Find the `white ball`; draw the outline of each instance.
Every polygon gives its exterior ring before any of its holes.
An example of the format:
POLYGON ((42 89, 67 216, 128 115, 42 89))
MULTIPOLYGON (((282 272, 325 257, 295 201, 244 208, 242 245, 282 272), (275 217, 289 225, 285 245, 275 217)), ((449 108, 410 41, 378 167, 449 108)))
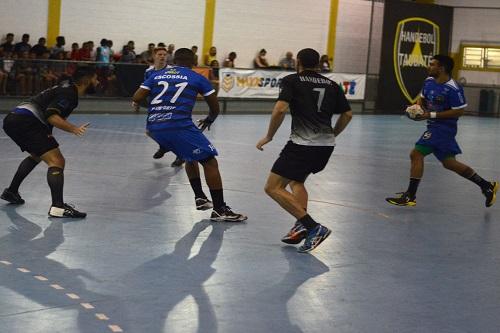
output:
POLYGON ((409 117, 409 118, 414 119, 418 116, 416 115, 423 115, 424 113, 424 111, 419 104, 415 104, 414 105, 408 106, 405 111, 409 117))

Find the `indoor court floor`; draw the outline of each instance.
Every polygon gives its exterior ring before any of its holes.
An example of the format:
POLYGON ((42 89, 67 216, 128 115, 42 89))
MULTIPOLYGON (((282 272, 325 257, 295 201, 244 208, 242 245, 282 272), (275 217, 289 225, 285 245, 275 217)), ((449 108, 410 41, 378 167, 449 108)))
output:
MULTIPOLYGON (((484 198, 476 185, 442 168, 433 156, 428 157, 415 208, 389 206, 383 198, 407 189, 410 151, 426 124, 398 116, 355 115, 350 125, 339 138, 332 158, 323 173, 309 177, 310 215, 333 230, 331 237, 310 254, 300 254, 279 240, 295 221, 264 193, 263 188, 270 169, 289 135, 290 120, 288 116, 273 142, 262 152, 255 148, 256 141, 266 133, 270 115, 221 115, 207 135, 218 150, 226 202, 236 211, 250 216, 244 224, 209 222, 210 211, 197 212, 185 171, 169 166, 175 157, 170 153, 160 160, 151 159, 158 146, 144 135, 145 115, 73 115, 70 120, 74 123, 92 122, 86 136, 81 138, 60 132, 55 133, 66 159, 65 199, 89 214, 85 220, 60 220, 47 218, 50 199, 45 166, 40 164, 19 189, 27 204, 17 207, 0 202, 0 333, 107 332, 206 332, 210 333, 383 332, 499 332, 500 321, 500 202, 488 209, 484 207, 484 198)), ((464 152, 459 158, 485 178, 500 180, 500 118, 465 117, 460 120, 458 140, 464 152)), ((20 161, 26 156, 1 131, 0 136, 1 173, 0 187, 7 187, 20 161)))

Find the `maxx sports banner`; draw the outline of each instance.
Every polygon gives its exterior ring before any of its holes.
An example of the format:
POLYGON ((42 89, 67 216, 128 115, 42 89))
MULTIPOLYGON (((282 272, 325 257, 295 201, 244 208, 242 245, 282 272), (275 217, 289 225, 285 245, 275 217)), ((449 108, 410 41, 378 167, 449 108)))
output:
POLYGON ((444 6, 420 4, 416 3, 386 0, 384 10, 381 63, 378 90, 377 108, 387 112, 401 113, 407 104, 414 104, 419 94, 425 79, 428 75, 427 69, 434 54, 449 54, 450 37, 453 15, 453 8, 444 6))
MULTIPOLYGON (((275 71, 267 70, 252 70, 225 68, 221 68, 219 72, 219 80, 220 78, 218 97, 245 98, 269 98, 274 99, 278 97, 279 93, 279 86, 282 79, 286 76, 292 74, 292 72, 275 71)), ((347 99, 354 100, 360 100, 364 99, 366 75, 359 74, 322 73, 321 74, 339 84, 343 89, 346 94, 347 99)))

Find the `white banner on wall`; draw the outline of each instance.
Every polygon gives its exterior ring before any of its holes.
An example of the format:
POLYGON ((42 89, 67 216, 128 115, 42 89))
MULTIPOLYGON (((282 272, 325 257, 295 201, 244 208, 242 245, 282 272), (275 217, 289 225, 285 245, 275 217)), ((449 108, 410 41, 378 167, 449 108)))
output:
MULTIPOLYGON (((219 75, 220 80, 218 96, 221 97, 244 98, 277 98, 279 94, 279 86, 282 79, 286 76, 292 74, 291 72, 264 70, 252 70, 225 68, 220 68, 219 75)), ((343 89, 348 100, 360 100, 364 99, 366 75, 360 74, 322 73, 321 74, 339 84, 343 89)))

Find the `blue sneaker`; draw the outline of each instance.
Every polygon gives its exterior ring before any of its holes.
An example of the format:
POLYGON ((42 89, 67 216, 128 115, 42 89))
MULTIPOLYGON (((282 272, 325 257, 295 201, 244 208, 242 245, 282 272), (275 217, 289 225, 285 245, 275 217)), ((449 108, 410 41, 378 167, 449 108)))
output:
POLYGON ((301 253, 306 253, 311 251, 321 244, 331 233, 331 230, 319 224, 317 226, 308 232, 305 242, 302 246, 299 247, 298 252, 301 253))

